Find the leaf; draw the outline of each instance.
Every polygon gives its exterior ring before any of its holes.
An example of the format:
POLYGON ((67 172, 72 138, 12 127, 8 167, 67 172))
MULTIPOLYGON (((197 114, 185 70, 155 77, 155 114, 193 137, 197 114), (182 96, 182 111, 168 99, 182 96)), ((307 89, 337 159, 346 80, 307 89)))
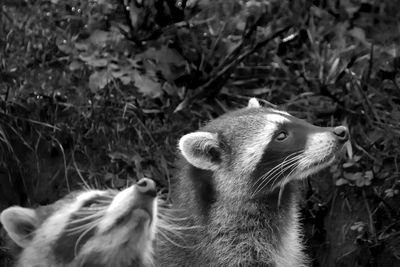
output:
POLYGON ((335 58, 327 75, 326 81, 328 82, 326 83, 334 83, 336 78, 337 72, 338 74, 338 69, 340 61, 340 58, 338 57, 336 58, 335 58))
POLYGON ((71 62, 69 66, 69 68, 72 72, 73 71, 81 69, 83 65, 82 64, 82 63, 76 60, 75 60, 71 62))
POLYGON ((111 78, 107 71, 106 70, 102 70, 100 71, 96 71, 90 75, 89 80, 89 87, 91 91, 91 92, 95 93, 99 90, 104 88, 107 85, 111 78))
POLYGON ((94 54, 87 56, 83 55, 79 55, 79 59, 80 59, 85 62, 89 65, 93 67, 103 67, 107 66, 108 62, 108 60, 104 58, 99 58, 95 55, 94 54))
POLYGON ((362 179, 363 175, 363 173, 361 172, 352 173, 348 172, 344 172, 343 174, 344 178, 345 178, 350 181, 356 181, 362 179))
POLYGON ((111 31, 111 32, 99 30, 94 30, 96 31, 93 31, 89 38, 89 41, 93 44, 97 46, 102 47, 106 46, 108 43, 113 42, 118 42, 122 40, 123 36, 119 33, 111 31))
POLYGON ((360 232, 363 231, 366 225, 364 222, 362 222, 358 221, 360 222, 355 222, 350 228, 351 230, 360 232))
POLYGON ((398 194, 399 192, 399 190, 397 189, 390 188, 388 189, 387 189, 383 192, 385 192, 385 197, 387 198, 391 198, 398 194))
POLYGON ((59 50, 66 54, 71 54, 73 52, 73 48, 70 42, 69 44, 66 40, 62 40, 59 42, 57 42, 57 46, 59 50))
POLYGON ((375 177, 374 176, 372 171, 366 171, 364 175, 365 178, 369 180, 371 180, 375 177))
POLYGON ((361 43, 367 47, 370 47, 371 45, 371 43, 367 41, 366 37, 365 32, 363 29, 356 27, 352 29, 348 32, 348 34, 356 39, 361 43))
POLYGON ((145 60, 146 64, 146 68, 158 71, 160 71, 165 79, 170 82, 172 82, 176 79, 184 74, 185 70, 185 61, 183 57, 173 49, 169 48, 166 46, 162 46, 161 49, 157 50, 153 47, 148 49, 141 54, 137 55, 136 59, 141 59, 145 60), (152 65, 149 61, 150 58, 154 63, 152 65))
POLYGON ((174 113, 178 112, 186 108, 187 107, 189 103, 188 98, 186 98, 175 108, 174 113))
POLYGON ((344 185, 349 183, 346 179, 342 178, 338 178, 340 179, 336 180, 336 186, 339 186, 344 185))
POLYGON ((76 42, 74 45, 76 49, 80 52, 87 52, 89 49, 90 44, 86 42, 76 42))
POLYGON ((134 72, 133 75, 135 85, 141 93, 147 96, 154 98, 161 96, 162 92, 163 92, 160 84, 159 83, 154 81, 148 77, 143 75, 139 74, 139 72, 134 72))
POLYGON ((346 168, 350 168, 350 167, 354 166, 355 162, 350 162, 352 161, 348 162, 347 162, 342 165, 344 169, 345 168, 346 170, 346 168))

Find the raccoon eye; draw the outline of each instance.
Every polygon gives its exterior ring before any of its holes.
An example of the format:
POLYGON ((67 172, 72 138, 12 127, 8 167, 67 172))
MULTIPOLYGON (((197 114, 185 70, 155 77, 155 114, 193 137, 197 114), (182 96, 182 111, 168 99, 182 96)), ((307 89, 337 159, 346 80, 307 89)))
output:
POLYGON ((99 204, 96 199, 91 199, 93 200, 90 200, 86 202, 82 205, 82 208, 89 208, 94 207, 99 204))
POLYGON ((282 141, 284 140, 288 137, 288 133, 286 131, 282 131, 276 136, 276 140, 278 141, 282 141))

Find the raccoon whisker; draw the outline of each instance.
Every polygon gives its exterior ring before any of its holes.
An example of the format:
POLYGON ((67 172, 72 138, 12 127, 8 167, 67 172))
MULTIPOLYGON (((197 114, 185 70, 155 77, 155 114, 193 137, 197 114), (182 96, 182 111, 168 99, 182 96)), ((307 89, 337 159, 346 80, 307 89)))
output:
POLYGON ((183 241, 185 241, 184 235, 185 237, 186 233, 185 235, 184 233, 177 230, 170 229, 169 227, 159 226, 158 225, 159 229, 158 230, 164 234, 166 235, 170 234, 178 238, 183 241))
POLYGON ((275 171, 268 176, 272 176, 270 177, 266 177, 268 181, 268 183, 274 183, 276 179, 277 178, 286 171, 294 164, 295 164, 300 160, 302 155, 297 155, 299 156, 294 157, 289 160, 287 160, 285 164, 281 165, 280 164, 279 172, 277 173, 275 172, 279 169, 275 169, 275 171))
POLYGON ((164 210, 175 212, 181 212, 186 210, 182 208, 177 208, 161 207, 159 205, 158 210, 166 211, 164 210))
POLYGON ((177 223, 169 221, 169 220, 164 218, 160 218, 159 224, 158 227, 170 229, 177 230, 184 230, 195 229, 199 229, 203 227, 204 226, 196 225, 190 226, 186 226, 178 225, 177 223))
POLYGON ((76 212, 76 213, 83 212, 90 212, 102 210, 106 210, 111 203, 107 204, 109 205, 100 205, 89 207, 84 207, 77 211, 76 212))
MULTIPOLYGON (((280 172, 275 174, 274 176, 270 177, 271 178, 267 180, 267 184, 266 182, 261 190, 263 189, 270 184, 272 185, 270 186, 271 190, 274 190, 275 188, 276 182, 277 182, 281 174, 282 174, 294 167, 297 163, 298 165, 298 161, 292 161, 291 163, 286 165, 280 172)), ((284 177, 282 180, 285 179, 284 177)))
POLYGON ((285 159, 281 164, 279 164, 257 179, 256 185, 258 182, 258 185, 256 189, 252 192, 256 191, 257 193, 259 188, 267 179, 268 181, 268 177, 272 175, 281 168, 283 168, 283 166, 292 162, 296 160, 297 160, 297 156, 294 157, 288 160, 285 159), (259 184, 258 181, 261 181, 259 184))
POLYGON ((73 231, 73 230, 81 227, 85 227, 87 225, 92 223, 97 222, 102 219, 100 218, 100 216, 99 218, 93 218, 92 220, 88 220, 75 223, 71 223, 69 227, 68 226, 67 231, 73 231))
POLYGON ((305 150, 301 150, 296 152, 295 152, 291 154, 286 157, 285 158, 281 163, 277 165, 266 173, 266 174, 263 175, 261 179, 263 179, 267 177, 269 175, 271 175, 279 169, 281 169, 286 165, 290 163, 299 159, 301 159, 302 155, 301 153, 305 150))
POLYGON ((84 231, 78 238, 75 244, 74 249, 74 254, 76 257, 77 253, 77 249, 79 245, 80 242, 84 236, 94 228, 98 225, 97 224, 93 224, 93 225, 84 231))
POLYGON ((298 165, 298 162, 297 165, 292 168, 292 169, 286 177, 285 175, 285 178, 280 182, 280 186, 278 187, 280 187, 279 191, 278 198, 277 206, 279 207, 281 202, 282 195, 284 187, 284 186, 287 182, 291 176, 293 172, 297 169, 298 165))
POLYGON ((88 221, 89 222, 93 221, 95 219, 100 219, 105 214, 96 213, 79 219, 71 220, 70 225, 77 224, 88 221))
POLYGON ((94 222, 90 222, 92 223, 89 223, 79 226, 67 229, 64 231, 70 235, 72 235, 83 231, 94 225, 96 225, 96 223, 94 222))
MULTIPOLYGON (((284 169, 282 169, 277 173, 274 172, 266 176, 261 178, 262 180, 262 181, 257 188, 257 190, 255 191, 253 191, 253 196, 257 195, 260 192, 270 184, 272 184, 271 188, 273 188, 275 181, 279 178, 280 174, 284 173, 287 170, 295 164, 297 162, 294 160, 286 163, 286 166, 282 167, 284 169)), ((277 168, 276 171, 278 170, 277 168)))
POLYGON ((81 231, 90 227, 93 225, 99 224, 100 220, 99 218, 98 220, 92 221, 85 224, 70 228, 69 228, 65 231, 69 233, 69 234, 73 234, 78 232, 82 232, 81 231))
POLYGON ((159 213, 159 218, 164 219, 168 219, 172 221, 183 221, 188 220, 192 217, 190 216, 185 217, 171 216, 173 215, 159 213))
POLYGON ((179 244, 171 239, 164 233, 161 231, 157 232, 167 241, 173 245, 180 248, 187 249, 192 249, 197 247, 195 245, 191 246, 188 246, 179 244))
POLYGON ((161 222, 159 227, 170 229, 177 230, 185 230, 196 229, 200 229, 204 227, 199 225, 189 226, 176 226, 173 224, 167 224, 169 223, 161 224, 161 222))
MULTIPOLYGON (((279 178, 279 175, 283 174, 291 168, 297 164, 301 161, 301 157, 300 154, 297 158, 296 156, 296 160, 290 162, 290 164, 286 164, 285 168, 284 169, 282 168, 279 173, 275 174, 275 175, 269 179, 268 183, 272 182, 271 188, 274 189, 276 184, 277 178, 279 178), (272 178, 274 177, 274 181, 272 178)), ((283 178, 280 180, 283 180, 291 175, 291 172, 283 178)))
POLYGON ((308 169, 310 168, 312 164, 317 164, 321 163, 325 161, 327 157, 326 156, 322 157, 322 158, 317 155, 322 151, 325 151, 325 149, 320 149, 320 150, 315 152, 314 155, 310 155, 304 158, 300 161, 303 166, 304 164, 304 168, 302 169, 308 169), (314 159, 318 159, 317 161, 314 159))
POLYGON ((293 158, 293 160, 288 160, 284 167, 283 165, 278 173, 270 174, 269 176, 264 179, 264 183, 262 187, 258 192, 262 190, 267 186, 270 184, 272 185, 270 187, 272 191, 275 187, 275 184, 278 179, 280 176, 282 174, 291 168, 298 163, 298 157, 293 158))
POLYGON ((78 215, 79 215, 83 214, 81 215, 93 214, 105 211, 107 207, 103 207, 99 208, 91 208, 85 209, 87 208, 78 211, 76 212, 74 213, 78 215))
POLYGON ((174 223, 170 223, 170 222, 164 220, 160 220, 157 226, 159 231, 163 232, 166 235, 171 234, 179 238, 179 239, 186 240, 185 237, 188 234, 184 231, 189 231, 195 229, 200 229, 203 227, 198 225, 188 226, 184 226, 178 225, 174 223))
POLYGON ((108 205, 112 202, 113 198, 108 198, 106 199, 96 200, 95 203, 96 205, 100 204, 99 206, 103 205, 101 204, 108 205))
POLYGON ((261 181, 254 192, 253 195, 254 196, 258 193, 270 183, 278 178, 280 174, 284 173, 292 164, 298 162, 300 158, 301 160, 302 154, 298 154, 303 152, 304 151, 299 151, 293 153, 286 157, 284 161, 280 164, 279 164, 270 170, 258 179, 257 180, 257 181, 261 181), (287 158, 291 156, 293 156, 292 158, 288 159, 287 158), (276 172, 279 171, 279 173, 276 172), (299 155, 294 155, 297 154, 299 155))
MULTIPOLYGON (((71 220, 71 223, 74 223, 83 221, 88 220, 90 219, 99 217, 104 216, 105 212, 105 210, 103 211, 92 212, 90 215, 85 215, 85 217, 74 219, 71 220)), ((78 213, 77 213, 75 214, 80 214, 78 213)))

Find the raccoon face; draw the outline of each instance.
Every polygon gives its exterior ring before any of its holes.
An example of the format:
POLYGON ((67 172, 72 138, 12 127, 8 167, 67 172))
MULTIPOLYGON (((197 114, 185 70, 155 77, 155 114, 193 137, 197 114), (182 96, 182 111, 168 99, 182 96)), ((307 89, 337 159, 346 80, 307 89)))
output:
POLYGON ((223 190, 235 193, 235 188, 250 188, 253 195, 267 191, 273 190, 278 186, 282 186, 291 180, 304 178, 331 164, 335 158, 336 153, 348 139, 348 131, 346 127, 340 126, 334 128, 326 127, 318 127, 296 118, 285 112, 267 108, 262 108, 256 99, 251 99, 247 108, 225 114, 211 122, 197 132, 187 134, 180 139, 179 148, 184 158, 194 167, 204 170, 212 171, 215 177, 222 180, 216 183, 223 190))
POLYGON ((41 209, 31 209, 19 207, 10 207, 2 212, 0 218, 3 225, 9 235, 22 249, 20 261, 28 262, 38 257, 44 257, 36 261, 44 263, 50 261, 49 266, 64 266, 68 264, 75 266, 119 266, 123 263, 127 264, 138 261, 151 262, 152 242, 155 236, 155 229, 157 214, 157 205, 155 185, 152 180, 143 178, 136 184, 120 192, 115 190, 92 190, 85 192, 80 192, 67 197, 53 204, 48 209, 50 214, 44 215, 41 209))

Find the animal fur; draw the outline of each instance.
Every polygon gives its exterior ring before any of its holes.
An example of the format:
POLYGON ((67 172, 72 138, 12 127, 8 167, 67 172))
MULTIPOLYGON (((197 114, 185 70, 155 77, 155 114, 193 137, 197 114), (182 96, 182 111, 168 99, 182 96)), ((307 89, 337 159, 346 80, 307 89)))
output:
POLYGON ((169 217, 175 218, 174 223, 178 233, 160 235, 157 250, 157 266, 194 266, 198 267, 251 266, 298 267, 307 266, 308 260, 304 253, 301 238, 297 203, 299 195, 297 181, 316 172, 332 163, 337 152, 348 138, 347 129, 342 126, 331 128, 318 127, 296 118, 285 112, 272 109, 262 108, 256 99, 251 99, 247 108, 231 112, 211 121, 198 131, 183 136, 178 143, 181 154, 180 171, 172 186, 173 204, 169 217))
POLYGON ((1 222, 12 240, 21 247, 21 252, 17 258, 16 267, 74 267, 83 266, 88 267, 92 266, 105 267, 144 267, 153 266, 153 241, 155 236, 157 219, 157 204, 155 186, 154 182, 144 178, 139 183, 120 192, 115 190, 91 190, 80 192, 75 192, 52 204, 34 209, 19 207, 11 207, 3 211, 0 216, 1 222))

